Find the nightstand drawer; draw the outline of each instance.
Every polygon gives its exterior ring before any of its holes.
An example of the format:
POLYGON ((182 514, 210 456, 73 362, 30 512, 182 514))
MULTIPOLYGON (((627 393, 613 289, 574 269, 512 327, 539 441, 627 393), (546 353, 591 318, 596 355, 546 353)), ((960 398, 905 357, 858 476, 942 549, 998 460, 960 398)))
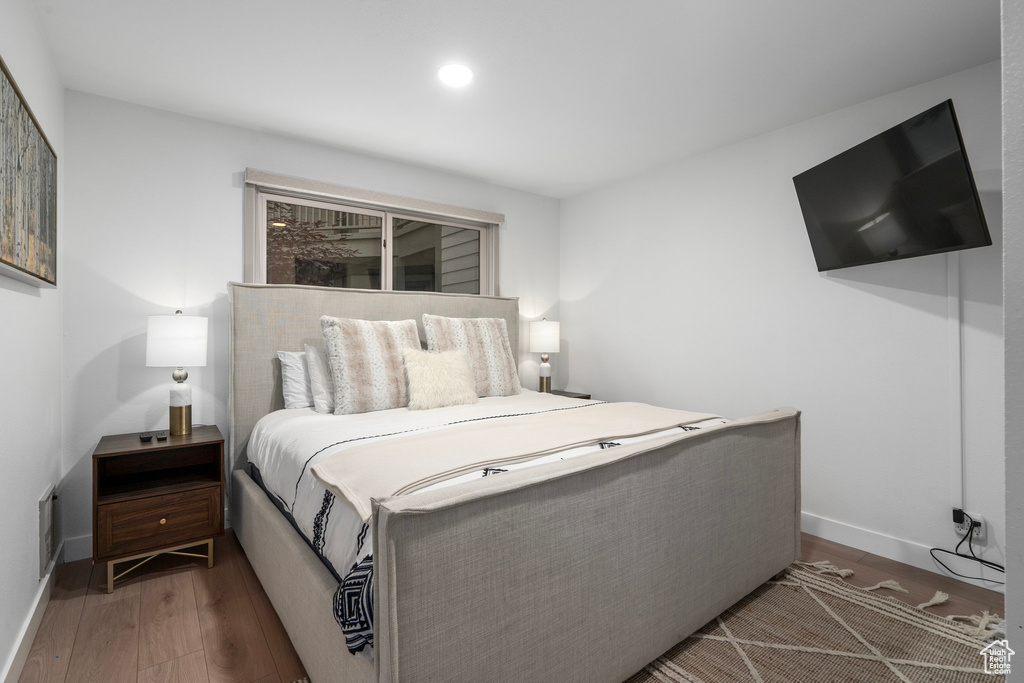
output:
POLYGON ((96 561, 118 556, 127 555, 219 535, 222 531, 221 486, 211 486, 188 491, 98 505, 96 512, 96 561))

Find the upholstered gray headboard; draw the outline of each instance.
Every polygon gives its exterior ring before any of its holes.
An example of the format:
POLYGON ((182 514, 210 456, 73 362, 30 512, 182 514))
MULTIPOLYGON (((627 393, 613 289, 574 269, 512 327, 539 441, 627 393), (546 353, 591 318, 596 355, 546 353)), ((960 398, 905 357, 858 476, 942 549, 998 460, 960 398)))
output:
POLYGON ((370 320, 396 320, 415 319, 423 340, 422 313, 454 317, 498 317, 506 320, 512 350, 518 363, 518 340, 519 318, 518 299, 475 295, 326 288, 295 285, 266 285, 229 282, 228 287, 230 314, 230 334, 229 455, 232 470, 246 464, 245 449, 254 424, 267 413, 283 408, 280 365, 276 354, 278 350, 301 351, 304 344, 323 344, 319 318, 323 315, 370 320))

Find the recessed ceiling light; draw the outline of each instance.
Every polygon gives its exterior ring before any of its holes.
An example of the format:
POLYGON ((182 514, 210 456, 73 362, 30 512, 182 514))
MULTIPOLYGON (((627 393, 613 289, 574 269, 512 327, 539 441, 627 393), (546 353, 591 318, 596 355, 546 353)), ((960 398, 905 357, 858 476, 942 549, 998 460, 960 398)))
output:
POLYGON ((451 87, 463 87, 469 84, 473 78, 473 72, 466 66, 459 64, 449 64, 440 68, 438 72, 438 76, 443 83, 451 87))
POLYGON ((286 227, 286 223, 282 222, 273 222, 270 224, 274 227, 286 227))

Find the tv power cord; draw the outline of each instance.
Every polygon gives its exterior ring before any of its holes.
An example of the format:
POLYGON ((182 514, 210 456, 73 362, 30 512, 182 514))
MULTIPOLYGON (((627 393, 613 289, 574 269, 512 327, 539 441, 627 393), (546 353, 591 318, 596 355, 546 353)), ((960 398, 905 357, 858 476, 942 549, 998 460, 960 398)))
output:
POLYGON ((935 561, 950 573, 961 578, 983 581, 1004 585, 1004 582, 980 577, 968 576, 957 572, 949 568, 935 553, 940 553, 974 561, 983 566, 1005 574, 1005 566, 1000 564, 977 557, 973 549, 973 532, 975 528, 981 526, 980 522, 976 522, 963 509, 953 508, 953 522, 961 525, 966 517, 970 525, 953 552, 939 548, 931 548, 929 552, 935 561), (966 540, 970 554, 961 553, 960 549, 966 540))

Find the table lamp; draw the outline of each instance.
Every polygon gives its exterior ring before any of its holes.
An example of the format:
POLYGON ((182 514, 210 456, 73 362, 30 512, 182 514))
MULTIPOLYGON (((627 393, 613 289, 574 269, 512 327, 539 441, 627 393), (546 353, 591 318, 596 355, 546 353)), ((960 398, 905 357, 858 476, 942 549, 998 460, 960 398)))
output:
POLYGON ((539 367, 539 392, 551 393, 551 366, 548 362, 548 353, 558 353, 560 349, 560 327, 559 322, 543 319, 539 321, 530 322, 530 352, 541 354, 541 363, 539 367))
POLYGON ((205 367, 207 358, 208 317, 184 316, 179 309, 174 315, 162 315, 148 316, 146 360, 146 367, 175 367, 172 377, 177 383, 170 388, 169 431, 171 435, 186 435, 192 433, 191 404, 191 387, 184 382, 189 377, 183 366, 205 367))

